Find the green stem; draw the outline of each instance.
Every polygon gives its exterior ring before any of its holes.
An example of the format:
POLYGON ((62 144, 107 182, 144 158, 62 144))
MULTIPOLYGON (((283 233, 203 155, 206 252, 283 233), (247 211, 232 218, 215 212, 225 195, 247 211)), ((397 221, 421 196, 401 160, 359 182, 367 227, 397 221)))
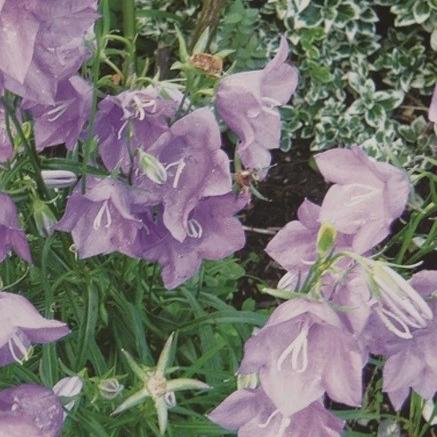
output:
POLYGON ((130 50, 129 57, 130 59, 125 62, 125 78, 136 72, 136 58, 135 49, 136 27, 136 19, 135 0, 122 0, 123 29, 123 33, 125 38, 132 44, 130 50))
POLYGON ((7 115, 12 121, 19 137, 24 146, 35 174, 34 175, 35 181, 37 185, 39 193, 45 200, 50 200, 50 196, 41 174, 41 169, 39 157, 33 144, 29 144, 23 131, 21 125, 16 116, 14 108, 10 104, 5 97, 1 97, 0 101, 4 107, 7 115))

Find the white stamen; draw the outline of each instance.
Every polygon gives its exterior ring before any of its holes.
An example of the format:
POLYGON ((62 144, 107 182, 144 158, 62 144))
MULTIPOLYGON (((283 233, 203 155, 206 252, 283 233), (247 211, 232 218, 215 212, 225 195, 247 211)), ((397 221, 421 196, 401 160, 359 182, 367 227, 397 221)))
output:
POLYGON ((295 289, 296 286, 298 281, 298 274, 295 272, 287 272, 279 281, 277 285, 278 290, 279 289, 284 289, 291 290, 295 289))
POLYGON ((280 413, 280 411, 279 410, 275 410, 268 418, 266 422, 258 425, 259 428, 267 428, 267 427, 276 415, 280 413))
POLYGON ((201 225, 197 220, 192 218, 193 219, 188 220, 187 229, 187 235, 192 238, 200 239, 202 237, 203 233, 203 229, 201 225))
POLYGON ((287 429, 291 423, 291 419, 289 418, 282 418, 282 419, 279 430, 278 431, 278 437, 283 437, 287 429))
POLYGON ((26 347, 23 342, 19 335, 15 332, 8 341, 8 348, 14 360, 21 365, 23 365, 23 363, 29 359, 29 355, 30 348, 26 348, 26 347), (23 358, 19 358, 15 352, 15 348, 17 348, 19 352, 19 355, 23 358))
POLYGON ((136 105, 135 106, 136 108, 135 113, 135 117, 142 121, 145 119, 145 113, 143 104, 140 99, 136 94, 135 96, 134 94, 133 99, 136 105))
POLYGON ((413 338, 413 337, 406 323, 389 310, 382 308, 377 307, 376 312, 386 327, 397 336, 404 339, 409 339, 413 338), (403 331, 399 330, 395 325, 390 319, 395 320, 403 329, 403 331))
POLYGON ((294 340, 290 344, 282 353, 278 359, 277 364, 277 369, 280 371, 285 360, 291 355, 291 363, 292 369, 298 373, 301 373, 305 371, 308 365, 308 342, 307 338, 309 330, 309 326, 306 322, 301 330, 294 340), (300 366, 298 365, 300 360, 300 366))
POLYGON ((167 392, 164 396, 164 400, 166 404, 169 408, 172 408, 176 406, 176 400, 175 393, 173 392, 167 392))
POLYGON ((48 120, 49 122, 53 122, 60 118, 66 111, 68 108, 69 104, 70 103, 66 102, 58 105, 54 107, 54 108, 47 112, 48 120))
POLYGON ((94 230, 98 230, 101 227, 104 213, 106 216, 106 221, 105 228, 109 228, 110 227, 112 223, 112 219, 108 204, 108 200, 105 200, 102 205, 95 218, 93 225, 94 230))
POLYGON ((120 140, 121 140, 122 134, 123 136, 123 131, 124 131, 128 123, 128 120, 126 120, 122 125, 119 130, 117 135, 117 139, 120 140))
POLYGON ((177 166, 172 187, 177 189, 182 172, 186 165, 185 160, 184 162, 183 158, 173 163, 167 165, 165 168, 167 171, 171 168, 177 166))

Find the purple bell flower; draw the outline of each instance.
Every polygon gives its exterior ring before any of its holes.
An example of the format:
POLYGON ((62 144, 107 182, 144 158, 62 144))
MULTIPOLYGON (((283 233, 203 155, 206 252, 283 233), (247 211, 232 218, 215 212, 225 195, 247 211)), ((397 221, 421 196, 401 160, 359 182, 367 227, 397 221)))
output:
POLYGON ((0 367, 15 362, 21 362, 23 358, 27 358, 31 344, 38 343, 44 344, 55 341, 67 335, 70 331, 67 325, 62 322, 42 317, 32 304, 24 297, 19 295, 5 292, 0 292, 0 317, 2 328, 0 335, 0 367))
POLYGON ((211 111, 205 108, 198 109, 175 122, 146 152, 152 156, 161 164, 165 171, 165 175, 158 183, 142 172, 139 167, 135 172, 136 176, 135 183, 155 196, 155 203, 163 203, 163 222, 174 238, 182 243, 189 234, 188 224, 189 216, 202 197, 217 196, 229 193, 232 189, 229 158, 221 148, 221 139, 218 125, 211 111))
POLYGON ((243 389, 233 393, 208 415, 209 419, 224 428, 229 430, 238 431, 238 437, 340 437, 344 426, 344 421, 337 418, 327 410, 320 401, 316 401, 300 411, 288 416, 283 416, 262 389, 250 390, 243 389))
POLYGON ((192 277, 199 269, 203 260, 218 260, 230 255, 243 247, 245 243, 245 237, 243 229, 239 221, 234 215, 248 203, 247 196, 230 193, 225 195, 205 198, 200 201, 197 206, 190 214, 187 220, 187 235, 182 243, 173 237, 164 224, 162 214, 158 213, 152 218, 147 219, 147 232, 143 231, 142 238, 138 245, 143 250, 142 257, 150 261, 157 261, 161 265, 163 282, 167 289, 173 289, 192 277))
MULTIPOLYGON (((320 207, 306 199, 300 206, 297 213, 298 219, 290 222, 283 227, 273 238, 266 247, 266 252, 288 272, 279 283, 277 287, 295 290, 299 282, 301 285, 317 257, 317 237, 320 227, 319 217, 320 215, 320 207)), ((335 246, 337 251, 350 249, 351 239, 348 235, 338 233, 335 246)))
POLYGON ((274 311, 264 327, 246 342, 244 357, 238 373, 245 375, 258 372, 262 388, 267 394, 281 413, 287 417, 303 409, 326 394, 335 401, 354 406, 360 405, 362 394, 362 370, 365 360, 353 335, 349 333, 335 312, 327 303, 302 299, 293 299, 282 304, 274 311))
POLYGON ((92 88, 86 81, 79 76, 74 76, 60 83, 57 90, 55 105, 45 105, 35 104, 31 101, 23 101, 23 107, 31 112, 34 122, 35 143, 38 151, 42 151, 46 148, 65 143, 67 149, 73 150, 82 132, 91 112, 92 98, 92 88))
POLYGON ((0 74, 5 88, 19 95, 40 103, 50 104, 54 103, 58 83, 74 74, 88 55, 88 51, 84 44, 84 35, 97 18, 97 0, 1 0, 0 5, 0 74))
POLYGON ((435 86, 433 93, 432 98, 428 112, 428 117, 430 121, 434 123, 434 129, 437 134, 437 86, 435 86))
POLYGON ((6 162, 12 158, 13 154, 13 148, 8 136, 6 128, 4 111, 2 107, 0 107, 0 163, 6 162))
POLYGON ((5 437, 56 437, 60 436, 63 425, 63 410, 62 405, 59 399, 51 389, 35 384, 24 384, 0 391, 0 436, 5 437))
POLYGON ((141 90, 125 91, 116 96, 109 96, 100 102, 96 118, 94 129, 99 142, 99 153, 107 169, 112 170, 120 167, 126 174, 131 170, 134 152, 138 147, 146 151, 168 128, 168 121, 175 113, 179 103, 171 99, 165 99, 159 95, 159 89, 150 86, 141 90))
POLYGON ((265 170, 270 164, 271 158, 269 150, 279 148, 280 144, 281 126, 280 114, 277 108, 287 103, 297 87, 298 75, 297 70, 286 63, 288 52, 288 45, 286 39, 282 36, 279 49, 273 60, 269 62, 263 70, 238 73, 224 78, 219 85, 216 98, 216 107, 220 116, 224 121, 238 136, 240 140, 237 150, 242 162, 246 168, 261 170, 260 177, 265 176, 265 170))
MULTIPOLYGON (((383 353, 387 360, 384 367, 383 376, 383 391, 387 392, 390 399, 395 409, 400 410, 412 389, 426 400, 432 399, 437 390, 437 321, 435 316, 427 327, 414 329, 412 339, 402 339, 386 333, 383 353)), ((437 271, 430 271, 424 270, 412 276, 409 282, 411 286, 425 298, 430 298, 433 293, 437 291, 437 271)), ((437 303, 433 299, 429 303, 434 315, 437 315, 437 303)))
POLYGON ((101 254, 107 254, 117 251, 133 257, 132 246, 136 239, 138 233, 145 225, 132 213, 131 206, 136 201, 141 201, 137 197, 135 190, 126 184, 111 178, 100 179, 94 178, 87 178, 87 187, 85 195, 81 193, 82 184, 80 180, 71 197, 69 197, 64 215, 54 229, 71 233, 75 246, 80 258, 86 258, 101 254))
POLYGON ((26 237, 18 222, 17 210, 15 204, 9 196, 0 192, 0 263, 4 260, 10 250, 14 250, 21 258, 30 263, 32 262, 31 254, 26 237))
POLYGON ((330 223, 339 232, 353 236, 352 249, 358 253, 364 253, 382 241, 390 232, 390 224, 401 215, 406 205, 410 191, 410 185, 407 175, 399 169, 386 163, 380 163, 369 157, 355 145, 351 150, 341 149, 333 149, 315 156, 317 166, 326 180, 334 183, 328 191, 323 201, 320 212, 320 223, 330 223))

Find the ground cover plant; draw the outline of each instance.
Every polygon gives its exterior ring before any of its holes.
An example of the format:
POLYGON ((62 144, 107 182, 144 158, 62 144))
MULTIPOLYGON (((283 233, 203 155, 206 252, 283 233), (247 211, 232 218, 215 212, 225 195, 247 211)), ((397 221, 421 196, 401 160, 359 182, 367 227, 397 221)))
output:
POLYGON ((437 92, 432 96, 437 79, 436 2, 320 0, 311 1, 75 0, 0 0, 0 436, 42 437, 69 436, 270 436, 287 437, 434 436, 437 417, 434 396, 437 391, 436 146, 437 92))

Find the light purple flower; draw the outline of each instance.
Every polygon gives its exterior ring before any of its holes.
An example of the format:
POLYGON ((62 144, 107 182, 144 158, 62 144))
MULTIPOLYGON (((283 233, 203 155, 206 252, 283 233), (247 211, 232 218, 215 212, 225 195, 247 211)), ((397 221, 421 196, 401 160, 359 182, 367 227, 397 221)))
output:
POLYGON ((52 390, 42 386, 34 384, 24 384, 0 391, 0 436, 5 437, 56 437, 60 436, 63 425, 63 410, 62 405, 59 399, 52 390))
POLYGON ((355 145, 351 150, 341 149, 335 149, 315 155, 315 159, 320 171, 326 180, 335 184, 328 190, 321 207, 320 221, 334 226, 338 232, 353 236, 353 249, 358 253, 363 253, 372 248, 383 240, 390 232, 390 224, 401 215, 406 205, 410 191, 410 185, 407 175, 399 169, 386 163, 380 163, 369 157, 355 145))
MULTIPOLYGON (((413 331, 413 339, 402 339, 386 333, 383 354, 388 358, 385 364, 383 374, 383 391, 387 392, 395 409, 400 410, 412 389, 426 400, 432 399, 437 389, 437 322, 436 317, 424 328, 418 328, 413 331)), ((414 274, 409 283, 424 297, 430 298, 431 294, 437 291, 437 271, 424 271, 414 274)), ((435 316, 437 314, 437 303, 433 299, 429 303, 435 316)))
POLYGON ((146 175, 142 175, 140 167, 136 173, 135 182, 150 193, 155 195, 155 203, 163 203, 163 220, 164 224, 176 240, 183 242, 188 234, 188 220, 191 213, 203 197, 223 195, 230 192, 232 188, 229 159, 226 154, 221 148, 221 139, 218 125, 211 111, 205 108, 198 109, 175 122, 147 151, 151 155, 165 168, 166 175, 161 184, 156 183, 146 175))
POLYGON ((297 70, 286 63, 288 52, 288 45, 286 39, 282 36, 279 49, 273 60, 269 62, 263 70, 239 73, 228 76, 222 80, 217 91, 216 102, 217 111, 226 124, 237 134, 240 140, 237 150, 245 167, 251 169, 264 170, 270 165, 271 159, 269 150, 279 148, 280 144, 281 126, 280 114, 277 107, 286 104, 297 87, 298 75, 297 70))
POLYGON ((226 429, 238 431, 238 437, 340 437, 345 423, 326 410, 321 402, 317 401, 312 403, 302 410, 286 418, 277 410, 272 402, 262 389, 254 390, 238 390, 225 399, 219 406, 208 415, 209 419, 226 429))
POLYGON ((92 102, 92 88, 86 81, 79 76, 74 76, 69 79, 64 81, 59 84, 54 105, 45 105, 35 104, 31 101, 23 101, 23 108, 29 110, 33 116, 34 124, 35 141, 38 152, 48 147, 65 144, 68 150, 73 150, 82 132, 90 114, 92 102))
MULTIPOLYGON (((299 281, 301 286, 309 270, 317 257, 317 237, 320 226, 319 218, 320 212, 320 207, 306 199, 299 208, 297 213, 298 219, 290 222, 283 227, 273 238, 266 247, 266 252, 288 272, 284 278, 280 285, 284 284, 284 288, 296 288, 299 281)), ((350 249, 350 243, 351 237, 338 233, 335 247, 338 251, 341 250, 350 249)))
POLYGON ((108 96, 100 102, 94 128, 99 144, 99 153, 107 169, 112 170, 119 167, 126 173, 130 172, 132 165, 134 152, 138 147, 146 151, 168 128, 168 120, 176 113, 178 102, 169 98, 165 99, 159 95, 159 89, 150 86, 144 89, 125 91, 116 96, 108 96))
POLYGON ((0 263, 4 260, 10 250, 14 250, 21 258, 30 263, 32 262, 30 251, 25 234, 19 225, 17 211, 15 204, 9 196, 0 192, 0 263))
POLYGON ((69 197, 64 215, 60 221, 55 227, 55 229, 71 233, 75 246, 80 258, 86 258, 101 254, 108 254, 116 251, 132 256, 132 246, 140 229, 144 226, 140 220, 132 214, 131 207, 135 201, 140 201, 137 197, 137 192, 126 184, 111 178, 100 179, 94 178, 87 178, 87 187, 85 195, 81 193, 82 181, 79 182, 72 195, 69 197))
POLYGON ((353 406, 360 405, 362 394, 362 370, 365 360, 354 337, 350 334, 334 311, 327 303, 302 299, 293 299, 282 304, 274 311, 264 327, 247 341, 243 360, 238 373, 244 375, 258 372, 262 388, 272 400, 283 416, 289 416, 301 410, 320 398, 326 393, 334 401, 353 406))
POLYGON ((0 9, 0 72, 3 76, 4 87, 17 94, 40 103, 52 104, 55 98, 58 82, 71 77, 78 69, 88 54, 84 44, 84 35, 97 18, 97 0, 3 0, 0 9))
POLYGON ((12 158, 13 154, 13 148, 8 136, 6 128, 5 117, 4 111, 2 107, 0 107, 0 163, 6 162, 12 158))
POLYGON ((31 344, 38 343, 44 344, 55 341, 69 334, 69 329, 65 323, 55 320, 43 318, 35 308, 25 297, 15 294, 4 292, 0 292, 0 318, 2 325, 2 329, 0 333, 0 367, 14 362, 19 362, 27 356, 31 344))
POLYGON ((161 265, 164 284, 167 289, 175 288, 194 275, 200 267, 203 260, 218 260, 230 255, 244 246, 245 242, 245 237, 243 229, 238 219, 234 216, 248 201, 247 196, 230 193, 226 195, 204 198, 190 214, 187 221, 187 230, 188 234, 184 241, 180 242, 173 237, 163 223, 162 215, 158 211, 153 218, 143 218, 147 225, 147 232, 143 232, 141 241, 137 243, 143 250, 142 256, 150 261, 157 261, 161 265))

